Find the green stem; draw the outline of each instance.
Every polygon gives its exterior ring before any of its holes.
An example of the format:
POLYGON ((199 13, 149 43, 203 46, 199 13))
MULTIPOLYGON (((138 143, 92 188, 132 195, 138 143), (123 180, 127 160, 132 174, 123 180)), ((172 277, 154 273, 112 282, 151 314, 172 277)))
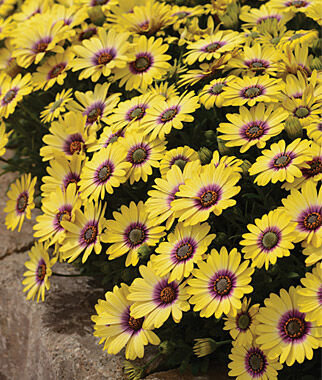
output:
POLYGON ((153 358, 146 363, 143 367, 144 371, 147 367, 148 368, 149 365, 160 356, 163 354, 160 352, 158 352, 153 358))
POLYGON ((0 161, 1 161, 15 168, 20 171, 24 172, 26 171, 25 168, 23 168, 7 160, 2 157, 0 157, 0 161))
POLYGON ((53 272, 52 273, 53 276, 69 277, 79 277, 84 276, 86 275, 80 274, 65 274, 53 272))
POLYGON ((221 346, 229 343, 229 344, 233 341, 231 340, 226 340, 224 341, 216 342, 217 348, 221 346))

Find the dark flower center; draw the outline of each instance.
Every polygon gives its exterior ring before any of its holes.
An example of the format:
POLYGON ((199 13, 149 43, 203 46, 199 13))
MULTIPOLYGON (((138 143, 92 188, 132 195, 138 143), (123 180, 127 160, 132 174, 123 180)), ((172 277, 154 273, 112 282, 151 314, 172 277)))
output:
POLYGON ((48 75, 51 79, 56 77, 63 72, 66 66, 66 63, 61 63, 57 65, 50 71, 48 75))
POLYGON ((27 194, 23 193, 21 194, 20 194, 17 200, 17 209, 20 213, 24 212, 28 204, 28 198, 27 194))
POLYGON ((37 280, 39 281, 43 281, 45 277, 46 273, 46 264, 43 263, 43 264, 38 265, 36 276, 37 276, 37 280))
POLYGON ((286 3, 287 6, 293 6, 297 8, 299 8, 307 6, 309 4, 306 1, 302 0, 292 0, 286 3))
POLYGON ((142 73, 140 72, 145 72, 151 65, 151 59, 149 56, 145 55, 146 56, 141 56, 131 63, 133 69, 137 72, 142 73))
POLYGON ((320 157, 316 158, 306 163, 311 167, 309 168, 305 168, 301 169, 302 173, 306 178, 310 178, 318 174, 322 173, 322 161, 320 157))
POLYGON ((109 165, 107 163, 106 165, 99 169, 98 173, 97 175, 100 182, 104 182, 110 177, 111 173, 111 169, 109 165))
POLYGON ((129 114, 129 117, 131 120, 136 118, 136 120, 140 120, 145 114, 145 108, 143 107, 136 107, 136 108, 132 110, 129 114))
POLYGON ((218 194, 216 191, 212 190, 206 190, 200 197, 200 202, 202 207, 208 207, 213 205, 216 204, 218 198, 218 194))
POLYGON ((38 53, 45 52, 48 46, 48 43, 46 42, 38 42, 34 47, 33 49, 34 53, 38 53))
POLYGON ((128 322, 129 327, 133 330, 135 331, 139 331, 142 327, 144 319, 144 317, 136 319, 131 316, 130 315, 128 322))
POLYGON ((77 153, 81 152, 83 144, 83 142, 78 140, 75 140, 71 142, 69 148, 71 154, 77 153))
POLYGON ((181 243, 180 245, 175 252, 175 257, 176 255, 177 260, 182 261, 186 260, 192 256, 193 252, 193 247, 191 243, 187 242, 188 243, 181 243))
POLYGON ((255 352, 250 355, 248 360, 250 369, 254 373, 261 373, 265 365, 265 360, 262 354, 259 353, 261 352, 255 352))
POLYGON ((168 304, 172 302, 176 299, 177 295, 176 291, 170 286, 168 286, 162 289, 160 294, 160 298, 163 303, 168 304))
POLYGON ((304 37, 304 34, 298 33, 299 34, 295 34, 288 39, 291 41, 293 41, 302 37, 303 35, 304 37))
POLYGON ((271 249, 276 246, 279 240, 279 239, 278 235, 274 232, 273 231, 269 231, 265 233, 264 232, 262 239, 262 245, 267 249, 271 249))
POLYGON ((8 91, 4 96, 2 100, 3 105, 4 104, 8 104, 15 98, 18 91, 16 89, 12 89, 8 91))
POLYGON ((145 149, 142 147, 135 149, 132 154, 132 162, 135 164, 139 164, 145 161, 147 157, 147 153, 145 149))
POLYGON ((262 93, 262 89, 256 85, 249 87, 248 88, 243 90, 243 96, 247 98, 254 98, 261 95, 262 93))
POLYGON ((91 124, 95 122, 102 114, 102 109, 99 107, 95 107, 88 113, 87 118, 87 122, 91 124))
POLYGON ((205 47, 204 46, 204 51, 208 52, 209 53, 215 52, 217 50, 222 46, 220 42, 214 42, 210 44, 205 47))
POLYGON ((97 59, 97 64, 102 65, 104 65, 108 63, 114 58, 113 55, 107 52, 104 52, 100 54, 97 59))
POLYGON ((85 30, 80 33, 79 37, 79 41, 83 41, 83 40, 91 38, 91 37, 97 33, 97 29, 95 28, 89 28, 85 30))
POLYGON ((66 220, 69 221, 70 221, 71 217, 71 215, 70 211, 66 210, 62 210, 64 211, 59 211, 57 215, 56 216, 57 221, 61 226, 61 222, 66 220))
POLYGON ((299 109, 298 107, 294 113, 296 117, 297 116, 299 118, 303 118, 309 115, 310 112, 308 108, 306 107, 299 107, 299 109))
POLYGON ((220 275, 214 282, 214 290, 218 295, 223 296, 228 294, 232 288, 232 284, 233 286, 231 279, 226 275, 220 275))
POLYGON ((283 153, 285 154, 281 154, 276 158, 274 159, 273 166, 276 168, 281 168, 285 167, 291 162, 291 158, 290 155, 283 153))
POLYGON ((89 225, 91 226, 86 227, 84 231, 83 232, 83 238, 87 245, 91 244, 91 243, 95 242, 97 236, 98 230, 97 232, 97 227, 93 225, 89 225))
POLYGON ((133 245, 138 245, 144 241, 145 237, 145 231, 141 228, 134 228, 129 232, 128 237, 128 238, 133 245))
POLYGON ((223 89, 225 85, 224 83, 217 83, 213 85, 210 89, 210 93, 215 94, 213 95, 218 95, 223 92, 223 89))
POLYGON ((248 312, 240 314, 237 317, 237 325, 240 330, 247 330, 249 327, 251 323, 251 318, 248 313, 248 312))
POLYGON ((306 329, 304 320, 301 319, 297 317, 290 317, 284 324, 283 328, 285 333, 289 338, 296 339, 301 338, 305 333, 306 329))
POLYGON ((248 139, 253 140, 251 139, 256 139, 263 135, 264 133, 264 127, 262 122, 261 122, 256 121, 249 124, 245 131, 245 135, 248 139))
POLYGON ((181 158, 177 159, 173 162, 174 163, 172 164, 177 166, 183 171, 184 168, 187 162, 187 161, 181 158))
POLYGON ((178 109, 175 107, 176 108, 172 108, 165 111, 161 114, 161 120, 164 124, 165 123, 172 120, 177 114, 178 113, 178 109))
POLYGON ((309 230, 315 230, 321 226, 322 224, 322 216, 320 213, 316 212, 311 212, 311 213, 307 215, 304 219, 303 223, 305 228, 309 230))

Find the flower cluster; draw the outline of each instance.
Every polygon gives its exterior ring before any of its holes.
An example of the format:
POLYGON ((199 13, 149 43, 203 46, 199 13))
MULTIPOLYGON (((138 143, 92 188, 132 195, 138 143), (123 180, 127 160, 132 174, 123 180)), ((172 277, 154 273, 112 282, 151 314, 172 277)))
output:
MULTIPOLYGON (((18 170, 23 174, 9 188, 5 223, 8 229, 20 229, 25 218, 30 218, 34 207, 41 209, 34 226, 35 245, 30 250, 23 282, 29 298, 43 299, 56 261, 75 262, 92 276, 102 277, 106 292, 104 300, 98 300, 93 321, 96 335, 109 354, 117 354, 124 346, 126 359, 142 358, 146 344, 158 345, 176 331, 176 324, 181 324, 181 352, 204 357, 221 345, 232 343, 230 355, 224 347, 222 353, 229 357, 229 375, 240 379, 276 379, 285 362, 287 367, 313 359, 313 350, 322 346, 322 186, 322 91, 319 28, 322 22, 318 0, 271 0, 250 6, 239 0, 212 1, 202 5, 193 0, 182 6, 180 1, 61 0, 27 1, 3 0, 0 5, 0 160, 6 163, 6 170, 18 170), (3 158, 9 140, 16 151, 14 158, 3 158), (185 340, 182 331, 190 331, 185 340)), ((128 369, 132 377, 139 378, 144 375, 143 369, 128 369)))

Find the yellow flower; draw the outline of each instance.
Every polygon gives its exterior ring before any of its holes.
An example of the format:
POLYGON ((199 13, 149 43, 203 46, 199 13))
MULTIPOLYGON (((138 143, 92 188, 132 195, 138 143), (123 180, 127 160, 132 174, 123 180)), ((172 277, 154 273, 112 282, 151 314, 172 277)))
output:
POLYGON ((29 252, 30 261, 25 262, 25 265, 28 270, 24 274, 25 279, 21 282, 25 286, 22 292, 28 292, 27 296, 27 300, 31 299, 34 300, 37 296, 37 303, 40 299, 40 297, 43 302, 45 298, 45 290, 49 290, 50 286, 49 278, 52 274, 52 267, 56 261, 56 258, 50 259, 48 253, 47 246, 42 243, 36 242, 29 252))
POLYGON ((34 201, 33 203, 35 186, 37 180, 37 176, 31 179, 31 173, 27 174, 23 174, 21 178, 16 180, 16 182, 11 185, 7 195, 9 199, 6 204, 4 211, 7 215, 6 216, 5 223, 8 229, 14 230, 18 225, 18 231, 20 231, 23 222, 25 218, 30 219, 31 217, 31 211, 35 206, 34 201))
POLYGON ((197 264, 199 268, 193 271, 193 277, 188 280, 188 285, 187 292, 193 296, 188 301, 194 305, 194 311, 200 311, 200 316, 208 318, 214 316, 219 319, 223 314, 235 316, 242 305, 240 300, 244 294, 250 293, 254 290, 249 284, 251 281, 251 276, 255 269, 248 268, 249 260, 241 262, 241 256, 235 247, 229 254, 225 247, 222 247, 219 254, 214 248, 208 256, 206 261, 202 261, 197 264))
POLYGON ((256 340, 262 350, 267 351, 268 358, 273 360, 279 358, 280 363, 285 363, 289 366, 293 365, 295 361, 302 363, 306 357, 310 361, 313 356, 313 350, 320 346, 319 336, 320 334, 319 329, 314 322, 308 321, 306 314, 299 311, 297 290, 298 292, 299 287, 295 288, 291 286, 288 292, 284 289, 280 289, 280 295, 271 293, 269 298, 264 299, 265 307, 260 308, 257 319, 260 322, 257 327, 256 332, 258 336, 256 340))
POLYGON ((235 76, 229 76, 226 78, 220 78, 212 80, 209 84, 203 87, 199 94, 199 99, 200 103, 204 105, 207 110, 215 106, 219 108, 223 106, 222 105, 224 100, 224 87, 228 85, 226 84, 234 81, 235 76))
POLYGON ((97 82, 102 73, 106 77, 110 75, 112 70, 116 68, 124 67, 128 59, 126 55, 128 47, 128 33, 116 33, 115 29, 110 29, 108 32, 102 28, 99 28, 96 36, 82 41, 82 45, 77 45, 73 47, 73 49, 77 56, 72 63, 73 71, 82 70, 79 76, 79 80, 91 77, 92 82, 97 82))
POLYGON ((322 145, 322 122, 319 120, 312 120, 312 123, 305 126, 304 127, 307 131, 308 137, 312 139, 318 143, 318 144, 322 145))
POLYGON ((6 133, 6 127, 4 122, 0 122, 0 157, 4 155, 6 150, 5 148, 9 140, 9 136, 12 134, 13 130, 9 131, 11 132, 6 133))
POLYGON ((286 14, 276 10, 276 8, 271 7, 266 4, 262 4, 259 9, 255 8, 251 8, 251 7, 247 5, 242 7, 241 10, 240 19, 245 22, 242 26, 245 27, 257 27, 263 24, 269 20, 276 20, 278 23, 283 24, 287 23, 293 16, 293 14, 287 13, 286 14))
POLYGON ((218 216, 223 210, 236 204, 236 200, 230 199, 240 191, 240 187, 234 185, 240 180, 240 174, 235 171, 231 167, 227 167, 222 163, 215 167, 210 164, 202 167, 192 178, 187 179, 184 185, 180 186, 179 191, 176 195, 177 199, 173 200, 171 204, 175 217, 179 217, 179 222, 184 221, 185 226, 194 225, 200 222, 207 220, 211 212, 218 216))
POLYGON ((304 241, 303 243, 302 241, 302 246, 303 250, 302 251, 303 255, 307 256, 307 257, 305 261, 306 266, 309 266, 313 265, 322 260, 322 252, 321 247, 315 247, 311 244, 309 244, 304 241))
POLYGON ((108 228, 102 236, 102 241, 105 243, 112 243, 107 250, 105 254, 109 255, 109 260, 117 258, 127 253, 125 265, 128 266, 132 265, 136 266, 139 260, 138 251, 143 244, 150 246, 156 245, 161 238, 165 235, 164 231, 165 227, 158 225, 158 221, 154 218, 150 218, 146 207, 141 200, 137 205, 133 202, 131 202, 128 208, 124 205, 121 206, 121 213, 117 212, 113 212, 114 220, 107 220, 108 228))
POLYGON ((174 322, 179 323, 182 317, 182 312, 190 310, 190 306, 187 300, 189 296, 186 291, 185 284, 177 281, 170 281, 168 276, 158 277, 149 264, 146 266, 140 265, 139 270, 142 278, 136 278, 130 286, 129 291, 128 300, 133 302, 130 308, 131 315, 136 319, 144 317, 143 328, 150 329, 161 327, 171 314, 174 322))
POLYGON ((244 246, 242 250, 245 259, 252 259, 252 267, 262 268, 265 263, 265 269, 268 270, 270 264, 274 265, 279 257, 290 256, 290 251, 295 247, 292 243, 294 235, 295 223, 290 221, 290 217, 285 215, 285 211, 281 209, 277 209, 266 214, 260 219, 255 219, 255 224, 248 224, 247 227, 250 232, 242 235, 245 240, 240 241, 240 245, 244 246))
POLYGON ((162 178, 165 178, 168 172, 174 165, 178 166, 182 171, 187 163, 190 162, 196 161, 200 164, 198 153, 194 150, 188 146, 184 146, 182 147, 178 147, 166 152, 160 163, 160 171, 162 178))
POLYGON ((310 147, 310 141, 298 138, 290 144, 286 146, 285 141, 281 140, 271 145, 269 149, 262 150, 262 156, 259 156, 249 170, 249 175, 254 175, 258 174, 254 181, 256 183, 260 186, 264 186, 271 181, 273 184, 279 181, 283 182, 286 181, 290 183, 294 182, 294 179, 303 176, 300 168, 310 157, 309 151, 310 147))
POLYGON ((153 37, 148 38, 144 36, 141 36, 134 40, 128 53, 129 57, 129 61, 125 67, 116 69, 114 79, 116 80, 120 79, 119 85, 122 86, 125 84, 125 90, 139 89, 137 90, 145 91, 150 84, 155 80, 161 79, 171 67, 168 61, 172 56, 164 54, 168 49, 168 45, 163 43, 162 37, 157 39, 153 37))
POLYGON ((133 360, 138 357, 141 358, 144 356, 144 346, 150 343, 154 345, 159 345, 160 340, 154 332, 143 328, 144 317, 136 319, 130 314, 130 307, 133 303, 126 298, 129 294, 129 287, 124 283, 119 287, 115 285, 112 292, 105 293, 105 300, 98 300, 98 303, 95 307, 97 315, 92 316, 95 331, 93 335, 100 338, 99 344, 104 343, 104 349, 110 354, 117 354, 126 345, 125 356, 128 359, 133 360))
POLYGON ((72 89, 65 90, 65 88, 61 93, 57 93, 55 99, 55 101, 47 105, 41 113, 41 121, 45 123, 53 121, 56 118, 62 113, 65 112, 66 108, 66 104, 72 99, 72 89))

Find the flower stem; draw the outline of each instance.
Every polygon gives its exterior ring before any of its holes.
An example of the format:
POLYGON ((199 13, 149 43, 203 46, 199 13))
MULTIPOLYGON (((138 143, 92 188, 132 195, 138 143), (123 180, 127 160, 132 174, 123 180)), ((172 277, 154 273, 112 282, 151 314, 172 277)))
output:
POLYGON ((153 358, 146 363, 143 367, 144 370, 149 367, 150 364, 154 361, 160 356, 163 354, 160 352, 158 352, 153 358))
POLYGON ((79 277, 84 276, 86 275, 80 274, 65 274, 54 272, 52 272, 53 277, 54 276, 69 277, 79 277))

